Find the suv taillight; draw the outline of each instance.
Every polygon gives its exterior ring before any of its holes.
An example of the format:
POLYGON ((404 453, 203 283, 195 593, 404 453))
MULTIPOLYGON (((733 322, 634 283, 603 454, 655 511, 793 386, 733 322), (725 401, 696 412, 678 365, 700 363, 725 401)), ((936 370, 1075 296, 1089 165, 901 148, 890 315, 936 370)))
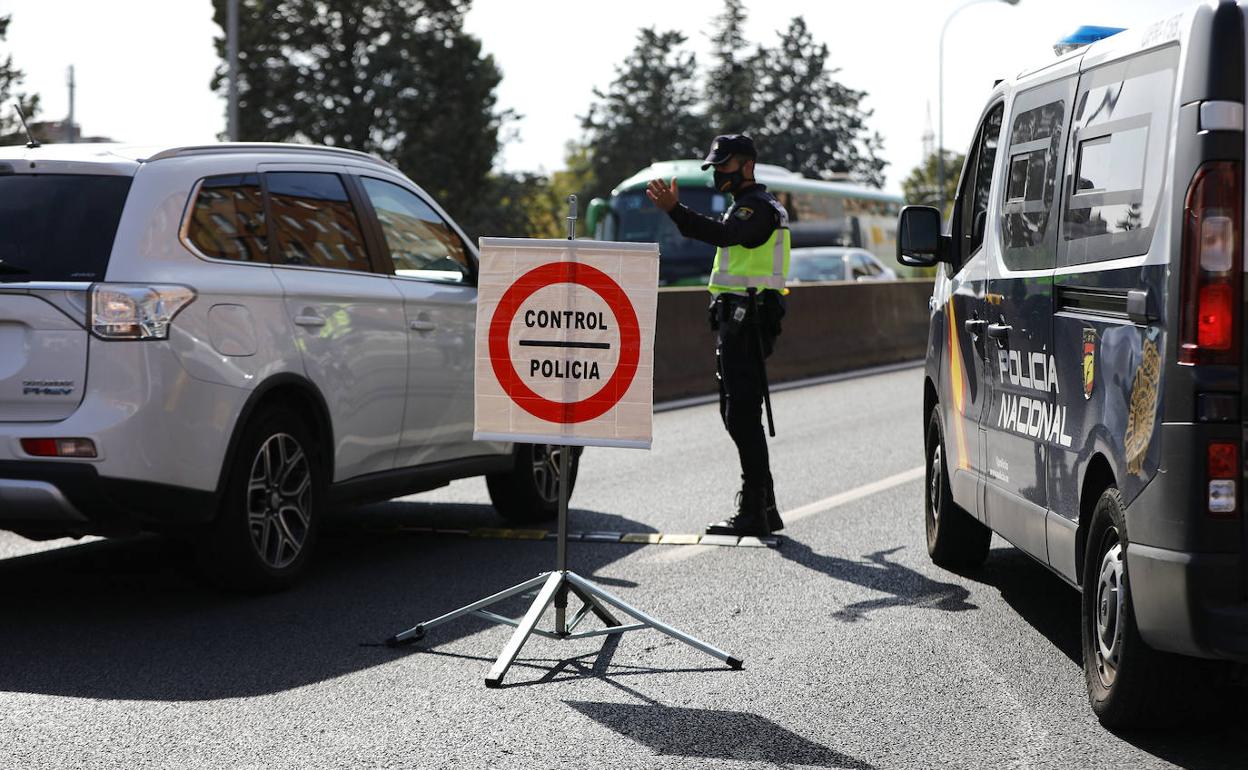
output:
POLYGON ((195 291, 185 286, 169 285, 143 285, 102 283, 91 286, 89 317, 91 331, 98 337, 105 340, 163 340, 168 338, 170 324, 175 316, 196 298, 195 291))
POLYGON ((1182 306, 1179 334, 1179 363, 1186 365, 1209 364, 1234 364, 1239 362, 1239 323, 1242 275, 1242 166, 1238 162, 1218 161, 1203 164, 1193 178, 1187 193, 1184 213, 1181 288, 1182 306))

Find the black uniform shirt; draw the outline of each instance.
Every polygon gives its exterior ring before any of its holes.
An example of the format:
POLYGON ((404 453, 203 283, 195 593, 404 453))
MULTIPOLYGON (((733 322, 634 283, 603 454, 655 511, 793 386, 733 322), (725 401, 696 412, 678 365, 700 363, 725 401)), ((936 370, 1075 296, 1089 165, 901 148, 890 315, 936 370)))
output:
POLYGON ((766 243, 780 224, 780 215, 774 204, 775 199, 762 184, 755 184, 734 196, 734 203, 719 221, 694 211, 679 203, 668 214, 683 236, 696 239, 719 247, 744 246, 748 248, 756 248, 766 243))

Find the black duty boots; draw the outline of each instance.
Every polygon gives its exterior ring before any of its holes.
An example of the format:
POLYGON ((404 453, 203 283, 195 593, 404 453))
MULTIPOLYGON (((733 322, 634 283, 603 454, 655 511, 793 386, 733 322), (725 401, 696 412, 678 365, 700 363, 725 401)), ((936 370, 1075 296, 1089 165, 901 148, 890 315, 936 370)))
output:
MULTIPOLYGON (((704 532, 709 535, 753 536, 760 537, 768 536, 772 531, 769 526, 768 500, 767 491, 747 487, 737 494, 738 509, 736 515, 726 520, 709 525, 704 532)), ((770 510, 775 511, 774 506, 770 510)))
POLYGON ((774 533, 784 529, 784 523, 778 511, 775 498, 774 487, 769 484, 766 495, 766 503, 765 510, 769 532, 774 533))

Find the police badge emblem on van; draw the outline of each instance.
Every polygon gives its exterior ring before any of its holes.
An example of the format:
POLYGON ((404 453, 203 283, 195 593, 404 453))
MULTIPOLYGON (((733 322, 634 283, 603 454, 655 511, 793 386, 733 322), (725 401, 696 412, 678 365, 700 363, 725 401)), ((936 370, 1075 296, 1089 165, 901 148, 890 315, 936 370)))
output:
POLYGON ((1086 328, 1083 331, 1083 393, 1085 400, 1090 400, 1094 386, 1095 376, 1096 329, 1086 328))

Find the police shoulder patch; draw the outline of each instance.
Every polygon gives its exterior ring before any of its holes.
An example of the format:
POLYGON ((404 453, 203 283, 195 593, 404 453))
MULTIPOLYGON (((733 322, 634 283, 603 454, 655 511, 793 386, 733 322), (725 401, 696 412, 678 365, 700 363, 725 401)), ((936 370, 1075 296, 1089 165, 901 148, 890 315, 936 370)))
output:
POLYGON ((734 217, 740 220, 749 220, 754 215, 754 209, 743 206, 736 209, 733 214, 734 217))

